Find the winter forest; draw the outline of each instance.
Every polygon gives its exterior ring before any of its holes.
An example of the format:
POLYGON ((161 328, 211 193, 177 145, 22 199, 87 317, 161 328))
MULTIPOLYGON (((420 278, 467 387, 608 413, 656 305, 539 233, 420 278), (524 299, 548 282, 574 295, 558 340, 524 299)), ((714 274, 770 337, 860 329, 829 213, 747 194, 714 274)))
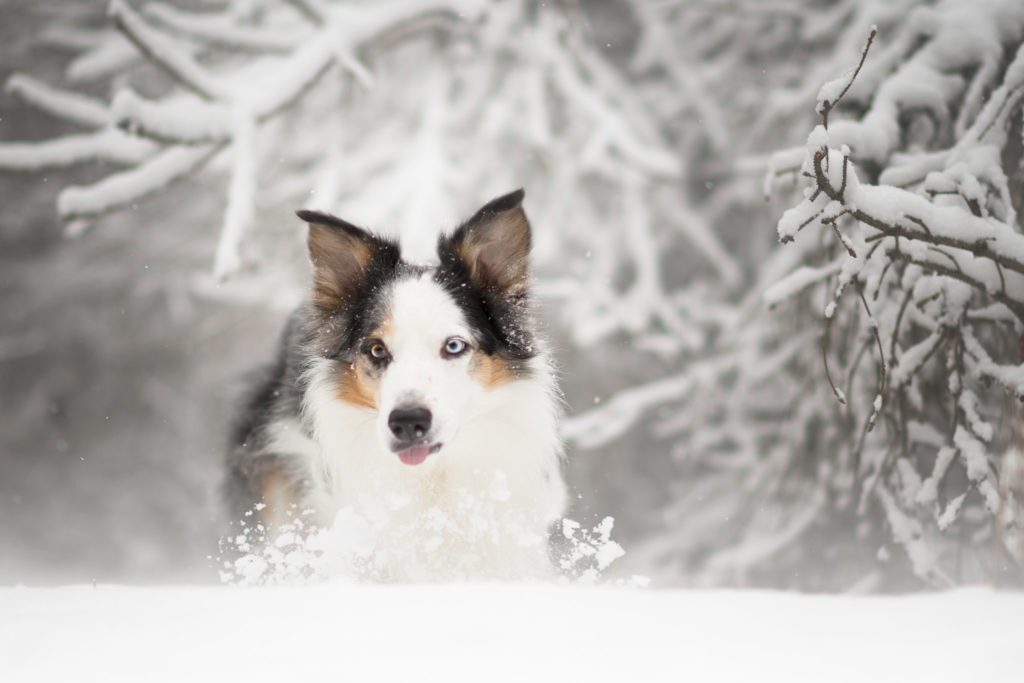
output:
POLYGON ((1024 575, 1024 5, 1018 0, 664 0, 553 1, 517 0, 222 0, 23 3, 2 1, 0 156, 2 316, 0 320, 0 583, 217 582, 217 545, 223 522, 218 490, 228 423, 251 370, 271 357, 282 322, 307 288, 309 268, 300 208, 323 210, 396 236, 411 250, 430 250, 438 235, 491 197, 522 186, 534 232, 534 284, 561 373, 572 520, 626 551, 606 572, 608 578, 642 575, 659 587, 736 587, 879 593, 978 585, 1020 587, 1024 575))

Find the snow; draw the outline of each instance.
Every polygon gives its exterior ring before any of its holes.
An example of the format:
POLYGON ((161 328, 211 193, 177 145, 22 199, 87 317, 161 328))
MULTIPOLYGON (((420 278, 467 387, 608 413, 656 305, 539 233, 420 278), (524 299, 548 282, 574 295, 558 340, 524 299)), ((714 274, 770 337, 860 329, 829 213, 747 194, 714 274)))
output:
POLYGON ((957 453, 956 449, 949 447, 939 448, 936 458, 932 473, 922 484, 916 496, 916 502, 921 505, 929 505, 935 503, 938 498, 938 486, 955 457, 957 453))
MULTIPOLYGON (((861 160, 868 159, 883 161, 901 140, 898 118, 902 112, 915 107, 929 109, 939 121, 949 116, 945 102, 963 87, 962 79, 947 73, 972 56, 980 62, 1000 59, 1002 37, 1006 36, 1011 43, 1024 27, 1024 8, 1015 0, 991 0, 986 2, 960 3, 943 3, 941 12, 922 7, 913 13, 894 42, 928 38, 925 45, 877 86, 870 109, 860 121, 838 120, 828 128, 834 144, 848 143, 861 160)), ((883 69, 884 57, 876 68, 883 69)), ((870 74, 864 80, 871 82, 870 74)))
POLYGON ((934 349, 942 340, 942 333, 935 333, 913 346, 904 351, 892 371, 891 376, 891 381, 894 386, 900 386, 906 383, 920 368, 923 363, 932 353, 934 349))
POLYGON ((937 521, 938 526, 940 530, 944 531, 955 521, 958 516, 964 500, 967 494, 962 493, 949 502, 937 521))
POLYGON ((121 126, 154 139, 186 143, 198 143, 224 140, 231 134, 232 112, 226 105, 206 102, 191 93, 185 93, 155 101, 146 100, 130 89, 123 89, 114 96, 111 106, 111 117, 121 126))
POLYGON ((171 147, 148 160, 138 167, 112 175, 90 186, 69 186, 60 193, 58 200, 58 210, 64 217, 76 217, 96 215, 106 210, 111 206, 126 205, 179 179, 203 164, 220 148, 209 146, 185 147, 171 147))
POLYGON ((0 589, 0 656, 7 681, 245 681, 550 681, 703 681, 956 682, 974 680, 994 683, 1020 681, 1019 647, 1024 634, 1024 595, 973 589, 926 595, 881 597, 819 596, 773 592, 657 590, 529 584, 373 585, 330 583, 312 586, 263 588, 84 586, 0 589))
POLYGON ((788 275, 765 290, 762 296, 766 304, 775 305, 809 286, 813 285, 835 274, 841 266, 841 261, 838 260, 819 268, 807 266, 801 266, 788 275))
POLYGON ((217 100, 226 89, 226 85, 200 66, 182 46, 179 41, 153 29, 123 0, 111 0, 108 9, 108 14, 124 31, 140 50, 175 76, 178 81, 207 100, 217 100))
POLYGON ((214 45, 230 45, 240 49, 256 51, 277 51, 286 52, 300 42, 308 32, 298 28, 278 27, 274 30, 261 29, 257 27, 239 27, 227 17, 217 13, 188 13, 170 4, 152 3, 145 7, 146 14, 160 23, 198 39, 202 39, 214 45))
POLYGON ((100 43, 93 49, 85 52, 69 64, 65 74, 71 83, 91 83, 130 67, 138 60, 138 54, 134 47, 128 40, 117 34, 100 43))
POLYGON ((67 166, 78 163, 97 160, 107 160, 122 164, 134 164, 141 163, 155 152, 156 146, 148 140, 132 137, 117 129, 105 129, 95 133, 80 135, 70 135, 41 142, 25 143, 0 143, 0 169, 38 169, 67 166))
POLYGON ((257 171, 255 159, 256 135, 256 123, 253 116, 240 107, 234 117, 234 134, 232 138, 232 170, 228 193, 228 200, 215 258, 214 275, 219 279, 224 279, 242 267, 241 244, 246 230, 253 218, 257 180, 257 171))
POLYGON ((103 103, 84 95, 55 88, 24 74, 15 74, 7 81, 6 90, 41 110, 61 117, 84 126, 95 128, 104 126, 108 121, 107 108, 103 103))
POLYGON ((923 525, 920 519, 910 516, 900 508, 890 491, 877 486, 873 491, 875 496, 882 504, 894 540, 904 548, 913 566, 915 574, 928 580, 933 584, 948 586, 953 585, 952 579, 940 568, 936 548, 926 542, 923 525))
POLYGON ((686 374, 661 379, 624 391, 602 405, 599 409, 569 417, 563 421, 561 430, 563 438, 586 447, 592 447, 611 440, 619 436, 631 427, 650 406, 685 395, 697 385, 697 378, 686 374))

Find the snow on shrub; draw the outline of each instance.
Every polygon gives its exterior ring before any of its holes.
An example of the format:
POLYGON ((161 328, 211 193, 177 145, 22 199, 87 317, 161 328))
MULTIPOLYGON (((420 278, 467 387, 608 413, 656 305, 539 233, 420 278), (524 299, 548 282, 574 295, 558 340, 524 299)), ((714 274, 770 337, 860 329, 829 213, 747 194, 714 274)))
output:
MULTIPOLYGON (((1019 530, 1019 465, 1014 464, 1021 439, 1024 392, 1024 243, 1019 215, 1022 205, 1022 103, 1024 99, 1024 6, 1016 2, 991 2, 981 12, 974 4, 950 3, 914 11, 872 65, 871 38, 855 71, 825 85, 817 97, 821 123, 809 134, 797 175, 804 199, 784 213, 777 226, 780 241, 811 243, 813 267, 798 267, 768 293, 774 304, 812 285, 824 290, 822 353, 825 375, 840 409, 836 483, 860 516, 880 508, 894 539, 904 548, 917 575, 935 586, 998 577, 1024 562, 1019 530)), ((778 168, 796 157, 795 150, 778 153, 776 175, 795 172, 778 168)))

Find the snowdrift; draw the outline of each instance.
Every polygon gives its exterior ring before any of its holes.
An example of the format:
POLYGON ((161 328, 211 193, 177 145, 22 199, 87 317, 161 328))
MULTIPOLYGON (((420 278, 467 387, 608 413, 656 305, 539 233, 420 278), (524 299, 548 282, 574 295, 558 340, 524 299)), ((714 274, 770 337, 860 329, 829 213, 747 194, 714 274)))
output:
POLYGON ((52 681, 414 681, 758 681, 861 682, 953 681, 1018 682, 1024 679, 1020 648, 1024 638, 1024 594, 1005 594, 979 589, 895 597, 813 596, 774 592, 655 590, 519 584, 384 586, 332 583, 309 586, 244 588, 227 586, 142 588, 116 586, 0 589, 0 679, 13 682, 52 681))

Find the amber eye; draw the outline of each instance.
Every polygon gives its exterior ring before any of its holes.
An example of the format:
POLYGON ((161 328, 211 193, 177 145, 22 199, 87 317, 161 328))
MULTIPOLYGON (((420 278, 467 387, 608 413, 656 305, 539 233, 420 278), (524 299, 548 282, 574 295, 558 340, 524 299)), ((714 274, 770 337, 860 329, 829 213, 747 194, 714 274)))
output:
POLYGON ((376 360, 382 360, 388 357, 388 352, 383 343, 377 341, 371 343, 368 347, 366 353, 372 358, 376 360))
POLYGON ((447 339, 442 351, 443 355, 448 358, 454 358, 460 356, 468 349, 468 345, 466 341, 457 337, 447 339))

